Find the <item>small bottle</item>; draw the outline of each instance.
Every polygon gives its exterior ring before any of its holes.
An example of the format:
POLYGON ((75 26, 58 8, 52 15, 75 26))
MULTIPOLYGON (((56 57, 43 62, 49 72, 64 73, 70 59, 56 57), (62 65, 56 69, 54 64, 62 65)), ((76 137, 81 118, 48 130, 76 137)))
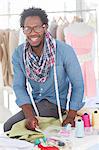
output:
POLYGON ((67 124, 66 129, 69 131, 71 131, 71 124, 69 124, 71 123, 67 124))
POLYGON ((60 130, 58 134, 62 135, 60 136, 69 137, 71 134, 71 124, 68 124, 64 126, 62 130, 60 130))

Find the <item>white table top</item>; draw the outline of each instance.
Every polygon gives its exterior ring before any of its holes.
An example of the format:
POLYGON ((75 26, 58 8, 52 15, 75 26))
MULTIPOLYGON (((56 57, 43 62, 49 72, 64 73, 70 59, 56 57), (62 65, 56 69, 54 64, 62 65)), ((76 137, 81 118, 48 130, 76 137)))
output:
MULTIPOLYGON (((70 140, 70 141, 72 145, 72 149, 70 150, 99 150, 99 134, 97 135, 86 135, 82 138, 79 138, 75 137, 74 131, 69 137, 65 137, 69 140, 70 140)), ((30 149, 33 148, 33 144, 29 143, 29 142, 17 140, 15 139, 11 139, 5 136, 3 132, 1 132, 0 135, 0 150, 20 150, 24 149, 25 150, 25 146, 26 148, 26 150, 32 150, 30 149), (13 140, 13 144, 12 146, 12 142, 13 140), (28 146, 28 149, 27 148, 28 146)), ((66 150, 68 149, 64 149, 62 150, 66 150)), ((59 139, 62 140, 62 138, 59 139)))
POLYGON ((72 150, 99 150, 99 135, 89 135, 91 136, 86 136, 82 138, 75 138, 72 140, 73 146, 72 150))

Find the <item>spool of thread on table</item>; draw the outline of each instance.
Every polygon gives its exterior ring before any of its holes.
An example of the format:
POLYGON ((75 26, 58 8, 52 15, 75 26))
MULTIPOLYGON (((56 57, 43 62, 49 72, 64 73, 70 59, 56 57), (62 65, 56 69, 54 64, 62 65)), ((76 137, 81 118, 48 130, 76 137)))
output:
POLYGON ((76 122, 75 127, 76 127, 75 132, 75 136, 79 138, 85 137, 84 136, 84 123, 82 119, 78 119, 76 122))
POLYGON ((85 113, 82 115, 82 119, 84 123, 84 127, 90 127, 91 126, 90 122, 90 118, 89 114, 85 113))
POLYGON ((97 110, 95 110, 92 114, 92 125, 94 129, 99 129, 99 111, 97 110))

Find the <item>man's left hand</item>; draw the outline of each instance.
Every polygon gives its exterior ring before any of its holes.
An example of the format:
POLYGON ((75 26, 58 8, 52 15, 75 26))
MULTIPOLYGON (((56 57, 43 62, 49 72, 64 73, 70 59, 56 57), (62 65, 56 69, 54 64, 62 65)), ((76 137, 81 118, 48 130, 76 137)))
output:
POLYGON ((75 126, 75 122, 74 122, 76 114, 77 114, 77 111, 73 110, 69 110, 68 114, 65 120, 63 121, 62 126, 64 126, 70 123, 73 128, 75 126))

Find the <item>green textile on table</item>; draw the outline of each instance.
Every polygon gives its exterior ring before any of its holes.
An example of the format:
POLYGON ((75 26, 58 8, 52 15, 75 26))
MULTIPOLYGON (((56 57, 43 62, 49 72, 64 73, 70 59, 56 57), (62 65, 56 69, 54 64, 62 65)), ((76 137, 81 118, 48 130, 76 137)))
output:
POLYGON ((33 140, 37 138, 41 138, 45 136, 41 133, 36 131, 34 131, 28 130, 25 126, 25 120, 23 120, 19 122, 14 124, 11 129, 10 131, 6 132, 6 133, 10 138, 14 138, 24 140, 31 142, 33 140))
MULTIPOLYGON (((16 123, 12 126, 11 130, 5 133, 11 138, 15 138, 28 141, 31 142, 36 139, 39 138, 45 137, 43 136, 45 135, 41 132, 28 130, 25 126, 25 121, 26 121, 25 119, 21 121, 17 123, 16 123)), ((59 120, 60 119, 58 119, 51 117, 37 117, 37 118, 39 122, 39 127, 43 132, 47 127, 51 126, 55 125, 53 126, 59 126, 57 127, 61 126, 61 124, 59 120)))

